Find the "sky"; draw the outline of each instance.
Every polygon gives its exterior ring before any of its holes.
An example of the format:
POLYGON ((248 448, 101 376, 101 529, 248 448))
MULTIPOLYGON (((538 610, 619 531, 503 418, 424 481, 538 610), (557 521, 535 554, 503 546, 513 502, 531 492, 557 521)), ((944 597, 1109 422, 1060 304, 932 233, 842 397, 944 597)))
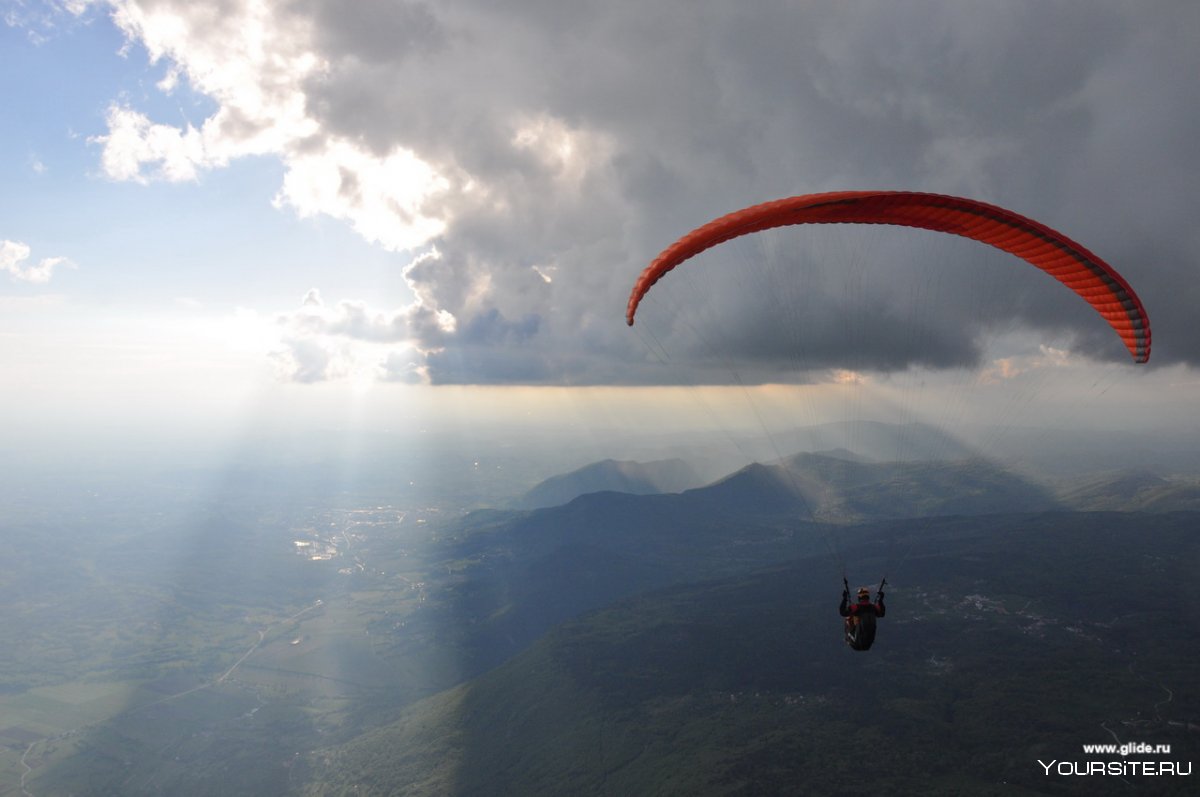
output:
POLYGON ((854 407, 889 406, 887 391, 916 385, 932 416, 973 407, 979 419, 1019 404, 1024 422, 1196 428, 1200 230, 1193 184, 1200 171, 1200 6, 1191 0, 1014 2, 625 2, 322 0, 4 0, 0 39, 0 182, 0 354, 9 445, 48 435, 243 435, 253 429, 417 428, 458 423, 654 428, 710 423, 715 407, 742 402, 762 425, 802 400, 809 411, 779 423, 845 419, 845 386, 854 386, 854 407), (631 284, 656 253, 688 230, 734 209, 783 196, 847 189, 915 190, 972 197, 1033 217, 1083 243, 1123 273, 1145 303, 1154 331, 1151 363, 1136 367, 1109 328, 1068 292, 1031 269, 957 242, 856 230, 791 230, 715 253, 677 280, 670 274, 632 330, 622 318, 631 284))

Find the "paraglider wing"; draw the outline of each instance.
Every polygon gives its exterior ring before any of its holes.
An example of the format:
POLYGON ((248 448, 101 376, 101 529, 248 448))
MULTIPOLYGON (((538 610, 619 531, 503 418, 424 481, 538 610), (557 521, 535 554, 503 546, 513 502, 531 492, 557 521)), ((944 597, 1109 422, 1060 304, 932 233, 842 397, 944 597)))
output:
POLYGON ((628 300, 626 323, 633 325, 640 301, 662 276, 694 255, 733 238, 781 226, 814 223, 890 224, 955 234, 987 244, 1017 256, 1054 277, 1088 302, 1116 331, 1138 364, 1149 360, 1151 337, 1149 320, 1140 301, 1128 283, 1112 267, 1085 248, 1049 227, 1000 207, 968 199, 927 193, 884 191, 849 191, 797 196, 749 207, 729 214, 693 230, 660 253, 640 275, 628 300))

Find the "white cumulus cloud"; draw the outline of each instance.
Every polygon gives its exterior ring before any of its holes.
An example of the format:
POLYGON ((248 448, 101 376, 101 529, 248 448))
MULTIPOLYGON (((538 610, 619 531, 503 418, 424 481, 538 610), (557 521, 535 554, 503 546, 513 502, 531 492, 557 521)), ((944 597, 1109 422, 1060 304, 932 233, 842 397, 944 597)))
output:
POLYGON ((31 247, 21 242, 0 239, 0 271, 8 272, 11 278, 16 281, 35 284, 44 284, 50 281, 56 269, 63 266, 70 267, 74 265, 67 257, 45 257, 34 264, 25 264, 31 255, 31 247))

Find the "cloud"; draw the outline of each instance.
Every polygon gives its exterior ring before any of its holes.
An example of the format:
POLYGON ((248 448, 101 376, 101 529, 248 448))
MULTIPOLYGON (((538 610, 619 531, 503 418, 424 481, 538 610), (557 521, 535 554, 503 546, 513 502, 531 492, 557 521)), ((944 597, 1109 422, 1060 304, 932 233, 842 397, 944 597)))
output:
MULTIPOLYGON (((729 5, 621 0, 581 7, 533 2, 259 1, 111 0, 114 21, 168 71, 159 88, 170 91, 182 81, 213 100, 217 110, 197 127, 164 125, 122 99, 111 107, 101 157, 106 174, 119 180, 188 180, 247 155, 275 155, 286 169, 274 202, 302 216, 329 215, 383 248, 415 256, 403 274, 417 301, 407 307, 378 310, 355 298, 290 316, 293 372, 311 380, 337 375, 343 355, 316 342, 404 348, 374 361, 382 373, 439 382, 731 380, 727 361, 743 363, 740 379, 769 380, 797 367, 795 340, 804 340, 812 372, 986 367, 989 340, 1015 326, 1041 335, 1044 343, 1103 360, 1128 357, 1111 331, 1078 301, 1031 269, 993 265, 990 254, 946 244, 941 269, 930 270, 927 247, 911 236, 883 238, 856 288, 826 243, 785 236, 782 281, 758 290, 734 254, 722 255, 703 303, 716 335, 695 336, 694 301, 663 305, 654 340, 622 324, 625 299, 635 276, 657 251, 690 228, 737 207, 780 196, 845 188, 899 188, 974 196, 1032 216, 1087 244, 1120 269, 1140 293, 1155 324, 1154 363, 1200 363, 1200 329, 1191 321, 1200 291, 1193 277, 1200 239, 1189 216, 1200 133, 1200 54, 1187 37, 1200 26, 1200 5, 1182 0, 1156 5, 1153 15, 1119 2, 1016 2, 976 7, 950 2, 729 5), (657 361, 661 347, 694 370, 668 377, 657 361), (979 299, 983 271, 1001 273, 979 299), (785 313, 767 293, 794 296, 785 313), (916 288, 935 283, 936 300, 916 288)), ((661 288, 678 292, 674 273, 661 288)))
POLYGON ((43 258, 35 265, 24 265, 31 255, 31 250, 29 246, 21 242, 0 239, 0 271, 6 271, 14 281, 36 284, 44 284, 50 281, 56 269, 62 266, 74 268, 74 264, 66 257, 55 257, 43 258))
POLYGON ((279 316, 278 322, 295 333, 316 336, 333 336, 372 342, 388 343, 406 340, 408 336, 407 320, 403 312, 390 314, 370 311, 364 303, 353 301, 342 301, 332 308, 327 307, 317 290, 313 289, 306 294, 299 309, 292 313, 279 316))
POLYGON ((428 375, 422 359, 400 352, 389 352, 382 365, 378 376, 382 381, 409 384, 424 384, 428 382, 428 375))
POLYGON ((419 311, 386 312, 373 310, 361 301, 341 301, 332 307, 326 305, 318 289, 312 289, 302 299, 299 308, 276 316, 275 326, 280 336, 280 346, 270 354, 280 377, 287 381, 312 383, 347 378, 380 378, 386 381, 424 381, 423 356, 415 349, 414 336, 426 321, 419 311))
POLYGON ((380 311, 360 301, 342 300, 329 307, 316 288, 306 293, 297 309, 276 316, 276 326, 281 331, 283 348, 273 355, 284 379, 312 383, 369 371, 386 381, 457 383, 474 383, 477 373, 485 373, 488 382, 509 383, 545 380, 551 371, 536 348, 527 346, 538 334, 541 318, 532 314, 512 320, 495 307, 486 305, 460 322, 449 313, 432 311, 421 299, 399 310, 380 311))
POLYGON ((92 4, 94 0, 42 0, 38 2, 29 2, 29 0, 16 0, 6 4, 1 19, 6 26, 22 30, 29 41, 36 46, 43 44, 51 38, 63 25, 65 20, 82 16, 92 4))
POLYGON ((322 214, 346 221, 366 239, 399 251, 422 245, 444 228, 444 222, 423 212, 423 205, 446 187, 446 181, 410 150, 393 146, 379 153, 325 130, 310 113, 306 83, 328 69, 326 59, 314 48, 315 20, 289 12, 284 4, 237 2, 219 4, 113 2, 113 19, 131 40, 144 45, 153 62, 166 61, 170 68, 158 87, 169 93, 185 75, 193 89, 215 100, 219 109, 199 127, 158 124, 124 103, 113 103, 107 114, 107 133, 90 139, 102 147, 101 165, 108 178, 125 181, 194 181, 203 171, 225 166, 234 158, 265 154, 281 156, 288 168, 275 202, 294 209, 301 217, 322 214))
POLYGON ((979 384, 993 384, 1017 378, 1023 374, 1050 368, 1067 368, 1079 365, 1073 359, 1069 352, 1049 346, 1039 346, 1037 352, 1019 356, 1005 356, 992 361, 978 373, 979 384))
POLYGON ((346 221, 365 239, 396 251, 419 248, 445 229, 446 221, 426 214, 423 209, 426 202, 446 188, 447 182, 411 152, 401 149, 380 158, 345 141, 336 139, 326 142, 318 149, 295 153, 289 160, 289 168, 275 202, 277 207, 290 206, 301 218, 322 214, 346 221))
POLYGON ((189 125, 184 131, 169 125, 152 123, 146 116, 129 108, 113 105, 107 112, 108 135, 90 138, 90 142, 103 144, 102 165, 104 173, 112 179, 145 183, 153 179, 161 179, 173 182, 192 181, 196 179, 199 170, 224 163, 210 158, 199 131, 189 125), (152 167, 148 175, 145 170, 148 165, 152 167))
POLYGON ((317 340, 310 338, 286 338, 281 341, 283 348, 272 351, 269 356, 274 361, 280 377, 286 381, 302 383, 316 383, 340 378, 349 374, 353 368, 353 359, 344 349, 328 346, 317 340))

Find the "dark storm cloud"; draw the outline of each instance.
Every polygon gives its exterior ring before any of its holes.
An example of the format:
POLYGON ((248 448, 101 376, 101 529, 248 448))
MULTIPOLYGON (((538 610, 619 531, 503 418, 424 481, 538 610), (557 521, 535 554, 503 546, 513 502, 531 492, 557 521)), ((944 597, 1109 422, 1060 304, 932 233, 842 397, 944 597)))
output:
MULTIPOLYGON (((647 366, 645 343, 622 323, 625 300, 634 277, 655 253, 690 228, 737 207, 781 196, 847 188, 910 189, 971 196, 1032 216, 1084 243, 1119 269, 1139 291, 1155 324, 1154 363, 1200 362, 1200 333, 1191 318, 1200 294, 1193 281, 1200 247, 1191 188, 1200 157, 1200 50, 1192 41, 1200 26, 1200 5, 1193 2, 825 3, 553 2, 355 3, 353 13, 339 13, 346 4, 308 0, 291 7, 316 18, 329 68, 308 86, 308 103, 327 133, 366 143, 376 152, 410 148, 452 182, 434 210, 449 223, 436 245, 443 256, 408 272, 426 318, 449 312, 456 325, 426 324, 431 381, 650 381, 666 378, 647 366)), ((1106 359, 1128 357, 1113 335, 1082 303, 1031 269, 1015 269, 986 303, 956 299, 979 289, 970 271, 941 278, 936 319, 885 284, 842 296, 810 294, 798 328, 781 335, 775 315, 742 295, 744 281, 705 299, 724 332, 706 353, 682 320, 666 319, 661 344, 691 355, 752 361, 757 379, 795 358, 789 342, 799 337, 820 355, 812 364, 890 370, 920 364, 942 367, 977 363, 987 334, 1017 325, 1069 337, 1080 350, 1106 359), (841 329, 854 317, 854 335, 841 329)), ((905 260, 905 244, 889 253, 884 278, 901 287, 927 278, 927 264, 905 260)), ((802 273, 820 285, 839 265, 821 260, 802 273)), ((679 304, 662 312, 693 312, 679 304)))

